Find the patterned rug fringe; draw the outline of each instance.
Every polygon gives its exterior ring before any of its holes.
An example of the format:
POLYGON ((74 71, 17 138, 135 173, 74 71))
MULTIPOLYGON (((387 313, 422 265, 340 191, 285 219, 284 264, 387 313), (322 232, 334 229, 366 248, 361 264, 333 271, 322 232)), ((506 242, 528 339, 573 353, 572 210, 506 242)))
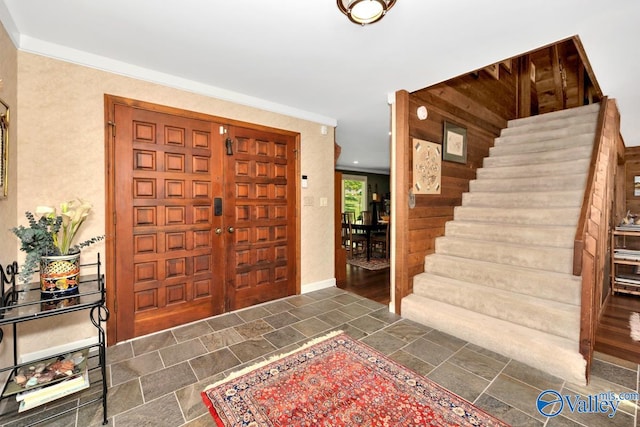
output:
POLYGON ((346 260, 348 264, 360 267, 369 270, 379 270, 389 268, 390 265, 389 260, 377 258, 371 258, 370 261, 367 261, 366 258, 353 258, 346 260))
POLYGON ((343 333, 343 330, 336 330, 325 335, 314 339, 307 342, 301 346, 291 351, 273 356, 265 360, 231 373, 227 377, 208 386, 203 390, 205 391, 225 383, 243 375, 247 373, 265 366, 277 360, 282 359, 294 353, 312 346, 318 343, 325 341, 343 333))

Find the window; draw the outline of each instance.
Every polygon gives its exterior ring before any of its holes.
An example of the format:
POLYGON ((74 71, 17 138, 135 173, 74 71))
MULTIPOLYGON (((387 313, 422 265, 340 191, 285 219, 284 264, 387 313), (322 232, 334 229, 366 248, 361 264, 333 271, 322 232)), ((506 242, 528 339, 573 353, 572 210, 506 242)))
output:
POLYGON ((351 175, 343 175, 342 182, 342 212, 354 212, 356 220, 357 219, 361 218, 361 211, 366 210, 367 194, 367 176, 351 175))

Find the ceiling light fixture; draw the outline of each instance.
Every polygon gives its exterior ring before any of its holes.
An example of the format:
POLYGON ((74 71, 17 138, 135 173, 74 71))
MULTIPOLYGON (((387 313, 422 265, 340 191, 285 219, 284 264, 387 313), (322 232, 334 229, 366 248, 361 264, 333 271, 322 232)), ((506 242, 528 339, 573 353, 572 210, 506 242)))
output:
POLYGON ((337 0, 338 9, 343 13, 353 22, 360 25, 370 24, 376 22, 382 18, 391 7, 395 4, 396 0, 337 0))

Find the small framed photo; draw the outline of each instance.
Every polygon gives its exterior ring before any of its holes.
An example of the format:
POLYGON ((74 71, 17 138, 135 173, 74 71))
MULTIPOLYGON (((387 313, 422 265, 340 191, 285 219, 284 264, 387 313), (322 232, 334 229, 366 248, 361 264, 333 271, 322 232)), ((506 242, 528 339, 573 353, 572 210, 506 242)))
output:
POLYGON ((467 158, 467 132, 466 128, 445 121, 444 125, 443 146, 443 160, 466 164, 467 158))
POLYGON ((640 196, 640 176, 634 176, 634 196, 636 197, 640 196))

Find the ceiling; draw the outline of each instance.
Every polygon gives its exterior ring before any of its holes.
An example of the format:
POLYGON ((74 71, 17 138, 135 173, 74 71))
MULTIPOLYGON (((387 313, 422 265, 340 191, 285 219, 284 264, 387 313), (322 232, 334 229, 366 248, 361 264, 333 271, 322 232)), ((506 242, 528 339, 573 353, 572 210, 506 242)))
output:
POLYGON ((364 27, 353 24, 339 11, 334 0, 100 0, 0 0, 0 19, 19 49, 171 86, 330 125, 337 125, 336 141, 343 149, 337 165, 343 169, 389 173, 389 96, 401 88, 411 92, 574 35, 579 35, 603 94, 617 100, 622 116, 622 133, 627 146, 640 145, 640 64, 635 45, 640 39, 640 0, 542 0, 527 2, 508 0, 462 0, 452 1, 400 0, 380 22, 364 27))

